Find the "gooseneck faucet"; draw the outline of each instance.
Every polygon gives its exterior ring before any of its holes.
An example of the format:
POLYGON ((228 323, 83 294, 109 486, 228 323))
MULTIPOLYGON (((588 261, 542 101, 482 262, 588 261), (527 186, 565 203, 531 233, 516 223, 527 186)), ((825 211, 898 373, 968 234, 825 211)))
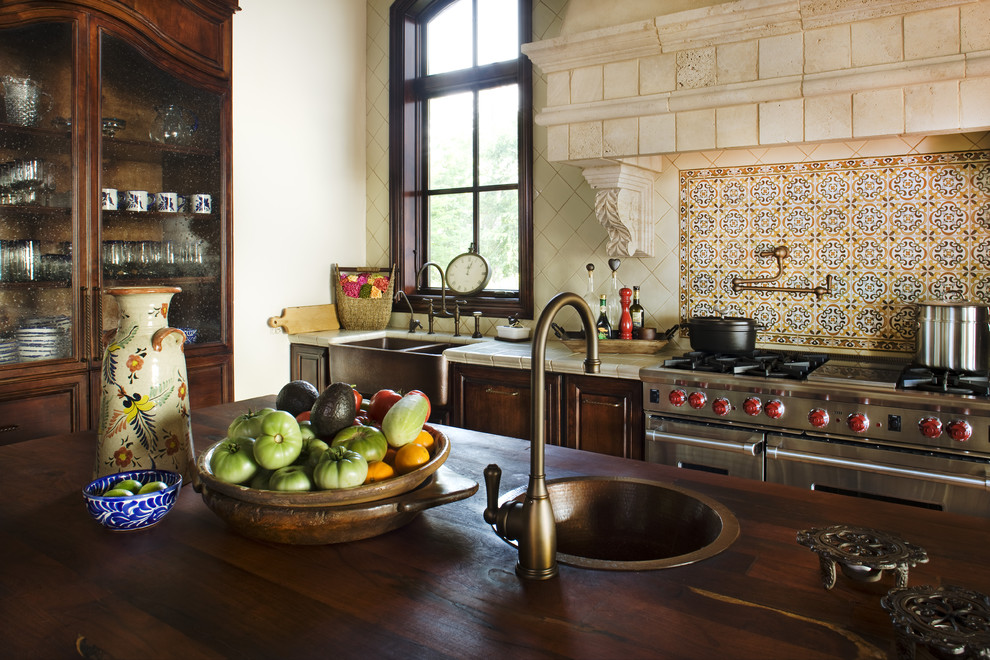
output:
POLYGON ((498 535, 507 540, 517 540, 519 557, 515 569, 518 576, 527 579, 550 579, 558 574, 556 555, 556 527, 545 476, 545 362, 546 344, 552 321, 561 308, 570 305, 579 312, 586 339, 586 356, 584 367, 585 373, 600 373, 596 322, 589 304, 577 293, 563 292, 551 299, 540 315, 534 334, 531 356, 531 467, 525 499, 523 503, 512 501, 498 507, 498 494, 501 469, 493 463, 484 470, 487 495, 487 506, 484 512, 484 520, 492 525, 498 535))
POLYGON ((410 301, 404 291, 399 290, 396 295, 396 301, 400 298, 404 299, 409 309, 410 315, 408 333, 415 333, 417 327, 421 329, 422 325, 419 320, 414 318, 414 311, 410 301))
POLYGON ((453 314, 446 309, 446 279, 445 274, 441 266, 436 262, 432 261, 428 261, 421 266, 416 275, 416 286, 418 287, 422 273, 432 266, 436 268, 440 275, 441 283, 441 310, 432 315, 441 318, 449 318, 453 314))

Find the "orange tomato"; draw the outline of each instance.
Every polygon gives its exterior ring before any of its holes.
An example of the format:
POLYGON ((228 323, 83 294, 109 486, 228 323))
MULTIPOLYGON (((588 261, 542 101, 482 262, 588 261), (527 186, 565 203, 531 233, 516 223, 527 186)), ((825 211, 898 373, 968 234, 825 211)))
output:
POLYGON ((399 475, 405 474, 419 468, 430 460, 430 454, 428 449, 416 443, 409 443, 399 448, 395 457, 395 468, 399 475))
POLYGON ((376 461, 368 464, 368 474, 364 483, 367 484, 385 480, 395 476, 395 471, 391 465, 382 461, 376 461))
POLYGON ((429 450, 432 450, 435 442, 434 438, 428 431, 424 429, 418 435, 413 441, 414 443, 419 444, 423 446, 429 450))
POLYGON ((396 448, 389 446, 384 457, 383 457, 382 461, 390 465, 394 466, 395 462, 395 457, 397 452, 396 448))

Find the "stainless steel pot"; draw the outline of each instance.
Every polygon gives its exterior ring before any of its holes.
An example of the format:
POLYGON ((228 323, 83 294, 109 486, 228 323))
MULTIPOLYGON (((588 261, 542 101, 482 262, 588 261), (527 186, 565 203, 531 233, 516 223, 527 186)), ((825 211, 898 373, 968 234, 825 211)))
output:
POLYGON ((690 335, 691 350, 714 353, 722 353, 741 354, 750 353, 755 350, 756 331, 763 328, 753 320, 745 317, 695 317, 688 320, 688 327, 690 335))
POLYGON ((985 304, 962 301, 929 301, 918 304, 915 364, 930 368, 969 372, 985 371, 988 367, 988 347, 990 343, 990 312, 985 304))

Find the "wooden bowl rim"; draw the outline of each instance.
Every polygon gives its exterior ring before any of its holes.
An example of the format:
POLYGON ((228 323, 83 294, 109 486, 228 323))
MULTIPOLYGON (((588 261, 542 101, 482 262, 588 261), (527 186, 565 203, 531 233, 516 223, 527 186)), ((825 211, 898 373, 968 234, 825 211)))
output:
POLYGON ((296 492, 284 492, 254 489, 222 481, 215 477, 209 467, 211 457, 214 451, 226 438, 211 445, 197 459, 197 468, 201 481, 213 491, 241 501, 273 506, 304 507, 344 506, 391 498, 414 490, 430 477, 446 460, 450 452, 450 442, 445 434, 427 423, 423 427, 435 438, 436 451, 426 464, 409 473, 378 482, 345 489, 296 492))

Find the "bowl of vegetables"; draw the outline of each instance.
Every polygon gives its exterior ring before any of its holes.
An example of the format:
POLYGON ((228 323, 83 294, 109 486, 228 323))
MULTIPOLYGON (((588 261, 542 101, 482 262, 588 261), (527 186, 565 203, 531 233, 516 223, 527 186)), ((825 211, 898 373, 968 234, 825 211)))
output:
POLYGON ((113 531, 131 531, 145 529, 158 523, 173 507, 182 484, 182 477, 178 472, 153 469, 144 469, 124 472, 102 476, 89 483, 82 491, 88 511, 98 523, 113 531))

